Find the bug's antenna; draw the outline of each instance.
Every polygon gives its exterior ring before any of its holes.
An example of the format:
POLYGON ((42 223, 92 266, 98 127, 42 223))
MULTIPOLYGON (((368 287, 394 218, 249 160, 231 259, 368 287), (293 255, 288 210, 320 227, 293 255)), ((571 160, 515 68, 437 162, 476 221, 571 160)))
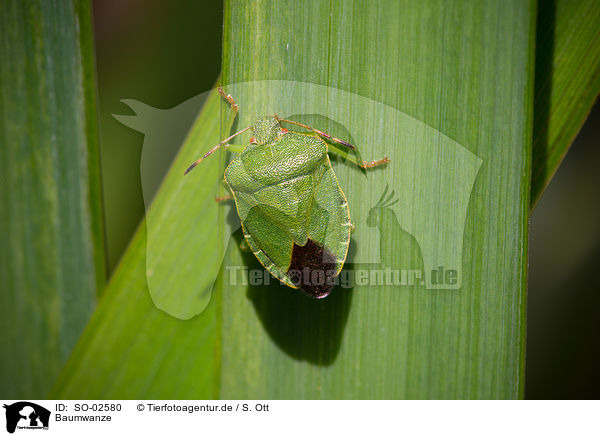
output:
POLYGON ((285 122, 297 125, 312 131, 319 135, 345 146, 353 150, 357 150, 355 146, 349 143, 334 137, 326 133, 306 125, 293 121, 279 118, 275 114, 275 118, 279 121, 285 122))
POLYGON ((226 148, 228 145, 228 141, 242 133, 252 128, 252 126, 249 126, 225 139, 210 150, 188 167, 184 173, 184 175, 190 172, 192 169, 218 149, 222 147, 226 148))

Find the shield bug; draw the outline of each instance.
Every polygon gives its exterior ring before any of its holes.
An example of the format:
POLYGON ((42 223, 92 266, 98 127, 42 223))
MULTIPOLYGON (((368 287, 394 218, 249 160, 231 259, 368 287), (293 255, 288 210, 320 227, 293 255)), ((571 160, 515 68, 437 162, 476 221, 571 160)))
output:
MULTIPOLYGON (((233 199, 242 225, 243 233, 249 247, 264 267, 276 278, 292 288, 300 289, 311 298, 323 298, 331 292, 336 277, 340 272, 346 260, 352 227, 347 199, 339 184, 329 159, 328 151, 341 155, 365 170, 389 162, 388 158, 366 162, 357 159, 348 153, 341 153, 339 149, 356 150, 353 145, 309 126, 273 115, 259 118, 253 125, 245 128, 227 138, 212 148, 186 170, 185 174, 218 149, 222 148, 238 153, 225 170, 224 181, 231 194, 225 197, 216 197, 217 201, 233 199), (230 144, 231 139, 251 129, 254 135, 246 146, 230 144), (311 133, 292 132, 282 127, 282 123, 294 124, 305 129, 311 133), (336 145, 329 147, 324 138, 336 145)), ((219 87, 218 91, 229 103, 235 117, 239 108, 234 100, 219 87)))

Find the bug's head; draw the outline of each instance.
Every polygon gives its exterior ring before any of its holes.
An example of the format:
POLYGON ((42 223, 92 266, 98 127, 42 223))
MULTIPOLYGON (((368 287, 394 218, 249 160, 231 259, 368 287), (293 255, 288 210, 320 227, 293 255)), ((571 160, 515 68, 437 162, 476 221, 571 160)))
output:
POLYGON ((272 142, 279 138, 283 132, 283 130, 278 120, 274 117, 262 117, 257 119, 253 127, 254 137, 259 145, 272 142))

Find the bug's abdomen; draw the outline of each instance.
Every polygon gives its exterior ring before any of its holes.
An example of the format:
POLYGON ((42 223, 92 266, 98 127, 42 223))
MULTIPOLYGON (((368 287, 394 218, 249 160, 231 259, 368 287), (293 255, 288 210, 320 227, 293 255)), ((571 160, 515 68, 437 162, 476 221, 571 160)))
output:
POLYGON ((346 259, 350 237, 350 218, 348 204, 345 196, 338 183, 328 158, 324 166, 324 173, 314 191, 313 200, 310 207, 310 220, 308 229, 307 242, 304 246, 293 245, 290 264, 287 275, 293 283, 313 298, 322 298, 328 295, 334 287, 335 281, 346 259))
POLYGON ((301 289, 306 295, 317 299, 326 297, 330 293, 334 286, 336 277, 338 273, 336 269, 337 260, 331 252, 325 247, 309 238, 304 246, 293 245, 290 265, 286 273, 294 285, 301 289))

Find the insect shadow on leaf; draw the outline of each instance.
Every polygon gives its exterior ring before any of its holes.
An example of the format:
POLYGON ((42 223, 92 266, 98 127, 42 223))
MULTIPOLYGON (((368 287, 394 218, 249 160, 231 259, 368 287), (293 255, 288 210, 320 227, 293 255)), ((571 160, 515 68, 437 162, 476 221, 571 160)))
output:
MULTIPOLYGON (((309 299, 297 292, 289 292, 285 285, 271 277, 269 284, 247 284, 247 297, 251 302, 264 329, 276 345, 293 359, 304 361, 321 366, 329 366, 334 362, 339 352, 353 297, 353 289, 339 289, 325 299, 309 299)), ((249 270, 263 270, 262 266, 251 252, 242 252, 242 257, 249 270)), ((234 234, 235 243, 240 244, 244 236, 240 230, 234 234)), ((351 272, 354 267, 350 256, 344 268, 351 272)))

